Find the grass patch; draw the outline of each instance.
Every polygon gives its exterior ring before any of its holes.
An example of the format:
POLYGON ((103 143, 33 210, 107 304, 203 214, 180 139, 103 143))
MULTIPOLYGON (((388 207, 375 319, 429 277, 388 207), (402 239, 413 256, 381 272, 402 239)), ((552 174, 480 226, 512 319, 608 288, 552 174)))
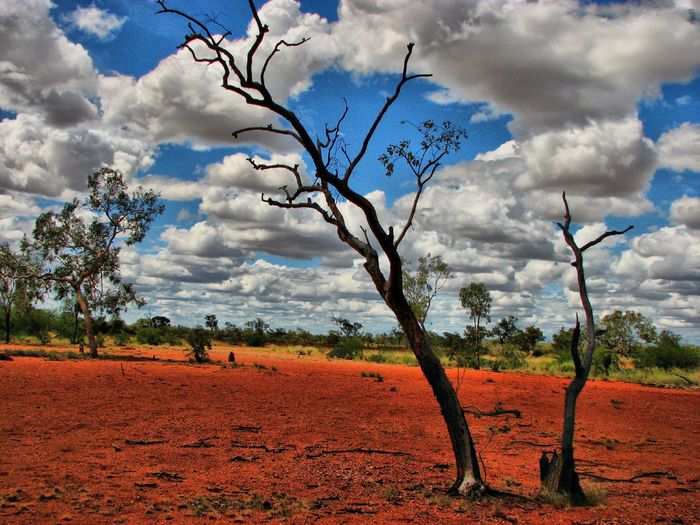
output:
POLYGON ((90 357, 88 352, 82 353, 70 351, 52 351, 41 349, 8 349, 1 354, 16 357, 39 357, 51 361, 80 360, 89 360, 94 359, 99 360, 118 361, 141 362, 151 362, 155 360, 151 357, 101 353, 95 358, 90 357))
MULTIPOLYGON (((601 487, 586 485, 582 487, 585 495, 585 501, 577 506, 593 507, 604 505, 607 497, 607 491, 601 487)), ((570 508, 574 506, 567 495, 565 494, 549 492, 541 492, 538 498, 558 509, 570 508)))
POLYGON ((417 366, 418 364, 415 357, 412 352, 403 350, 366 350, 359 359, 368 362, 384 364, 394 364, 410 366, 417 366))

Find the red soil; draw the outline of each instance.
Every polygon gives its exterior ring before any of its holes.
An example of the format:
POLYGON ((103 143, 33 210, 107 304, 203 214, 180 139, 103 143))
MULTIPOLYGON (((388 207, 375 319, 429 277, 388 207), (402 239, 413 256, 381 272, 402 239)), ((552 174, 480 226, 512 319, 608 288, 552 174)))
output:
MULTIPOLYGON (((580 471, 610 478, 629 478, 639 473, 663 471, 669 475, 641 478, 635 482, 606 482, 583 476, 584 486, 604 495, 599 506, 565 509, 534 500, 495 499, 473 502, 444 496, 453 476, 448 437, 435 402, 418 368, 357 362, 331 362, 236 348, 240 368, 160 362, 59 361, 23 357, 0 363, 0 524, 202 523, 488 523, 591 524, 700 523, 700 464, 697 457, 700 438, 700 393, 591 380, 580 398, 576 448, 580 471), (362 372, 379 372, 385 381, 361 377, 362 372), (402 452, 408 455, 378 454, 362 449, 402 452)), ((469 417, 492 487, 531 497, 537 493, 539 453, 554 447, 560 427, 565 379, 517 374, 467 371, 459 393, 465 405, 491 410, 497 402, 522 411, 522 417, 469 417)), ((180 359, 182 351, 146 348, 131 352, 180 359)), ((223 360, 230 349, 221 346, 213 356, 223 360)))

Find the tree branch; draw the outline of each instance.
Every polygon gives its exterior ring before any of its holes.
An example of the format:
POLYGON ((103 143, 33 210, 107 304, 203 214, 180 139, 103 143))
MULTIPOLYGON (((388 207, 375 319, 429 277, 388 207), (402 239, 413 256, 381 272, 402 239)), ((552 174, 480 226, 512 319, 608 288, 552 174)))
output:
POLYGON ((398 97, 404 85, 410 81, 419 78, 427 78, 433 76, 430 74, 423 74, 407 75, 408 64, 414 48, 414 43, 407 44, 407 52, 405 56, 400 80, 396 86, 393 94, 387 98, 384 104, 376 116, 371 126, 364 139, 360 150, 350 163, 346 169, 343 178, 343 182, 347 184, 354 170, 364 156, 371 140, 382 119, 388 110, 398 97))
POLYGON ((239 129, 233 132, 232 135, 234 138, 238 138, 239 134, 255 131, 259 131, 272 133, 277 134, 290 136, 292 137, 303 146, 303 142, 300 136, 293 131, 288 129, 284 129, 274 128, 271 123, 266 126, 253 126, 239 129))
POLYGON ((305 37, 300 40, 296 42, 289 43, 282 39, 276 43, 273 49, 268 56, 265 61, 261 71, 260 77, 260 81, 263 86, 266 86, 265 80, 265 76, 267 68, 273 56, 279 52, 281 46, 283 45, 287 47, 297 47, 302 45, 311 39, 309 37, 305 37))
POLYGON ((337 221, 325 210, 317 203, 314 202, 309 199, 305 202, 282 202, 265 196, 265 194, 261 192, 261 200, 269 205, 289 209, 312 209, 318 212, 322 216, 324 220, 330 224, 337 225, 337 221))
POLYGON ((585 251, 589 248, 599 243, 606 238, 611 236, 622 235, 633 229, 633 224, 622 230, 613 230, 607 231, 594 240, 590 241, 580 248, 581 252, 585 251))

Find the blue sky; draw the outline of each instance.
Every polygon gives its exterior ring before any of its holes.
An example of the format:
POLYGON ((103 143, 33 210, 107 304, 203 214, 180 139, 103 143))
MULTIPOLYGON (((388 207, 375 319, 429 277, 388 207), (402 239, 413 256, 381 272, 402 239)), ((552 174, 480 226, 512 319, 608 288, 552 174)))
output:
MULTIPOLYGON (((594 308, 599 316, 617 309, 635 309, 690 340, 700 341, 700 183, 700 37, 697 1, 625 3, 434 0, 364 0, 320 1, 271 0, 257 5, 271 32, 263 51, 280 38, 311 40, 276 57, 269 76, 274 95, 316 132, 336 119, 346 98, 350 109, 342 135, 351 152, 357 148, 370 121, 394 86, 408 41, 416 42, 411 71, 433 73, 433 78, 410 83, 381 126, 353 182, 356 189, 370 198, 387 224, 402 225, 416 184, 404 171, 386 178, 377 159, 386 146, 412 134, 408 122, 451 120, 468 131, 462 150, 447 159, 426 194, 401 253, 407 262, 426 254, 441 255, 455 272, 436 304, 428 325, 435 330, 460 331, 467 320, 456 299, 459 288, 474 280, 486 282, 494 298, 493 320, 511 314, 551 332, 570 324, 579 302, 566 248, 553 222, 561 216, 561 191, 567 190, 582 241, 609 229, 634 224, 634 231, 589 253, 587 267, 594 308)), ((260 201, 260 193, 274 194, 285 174, 254 173, 244 158, 303 161, 303 155, 290 143, 256 134, 239 143, 230 136, 236 128, 275 121, 220 89, 218 71, 197 64, 177 49, 186 28, 176 16, 155 15, 155 1, 8 0, 0 9, 3 45, 0 51, 0 240, 15 242, 31 229, 36 214, 84 191, 89 172, 105 164, 122 170, 132 182, 160 191, 167 208, 142 245, 122 250, 122 271, 148 301, 148 311, 188 325, 200 323, 207 312, 238 324, 262 315, 274 325, 326 331, 334 314, 360 321, 371 331, 390 330, 395 324, 355 257, 318 216, 271 209, 260 201)), ((169 5, 203 17, 212 16, 232 32, 226 44, 236 53, 245 52, 249 14, 246 2, 170 0, 169 5)), ((349 224, 359 233, 363 221, 358 212, 346 209, 349 224)))

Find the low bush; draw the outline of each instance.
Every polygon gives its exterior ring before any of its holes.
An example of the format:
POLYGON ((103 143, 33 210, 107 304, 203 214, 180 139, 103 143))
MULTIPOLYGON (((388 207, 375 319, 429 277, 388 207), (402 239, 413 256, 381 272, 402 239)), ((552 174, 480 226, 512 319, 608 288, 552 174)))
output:
POLYGON ((136 332, 136 338, 139 343, 143 344, 152 345, 156 346, 162 343, 161 331, 158 329, 150 327, 140 327, 136 332))
POLYGON ((340 340, 328 354, 328 357, 344 359, 354 359, 362 357, 363 347, 362 340, 358 337, 345 337, 340 340))
POLYGON ((266 341, 265 335, 257 332, 252 332, 244 335, 244 341, 247 346, 252 347, 262 347, 265 345, 266 341))
POLYGON ((209 362, 209 357, 208 352, 212 347, 212 339, 211 332, 202 328, 196 328, 187 333, 186 340, 190 348, 187 352, 188 356, 198 363, 209 362))
POLYGON ((118 331, 114 336, 114 341, 116 345, 121 346, 126 346, 129 344, 130 338, 128 333, 124 331, 118 331))
POLYGON ((688 347, 684 347, 676 340, 669 338, 659 338, 659 342, 654 346, 642 349, 635 357, 635 365, 639 368, 660 368, 666 370, 673 368, 686 369, 690 369, 700 367, 700 353, 696 348, 688 347))
POLYGON ((611 371, 620 370, 619 354, 612 350, 604 348, 596 348, 594 351, 592 365, 593 371, 595 375, 603 375, 607 377, 611 371))
POLYGON ((513 344, 506 343, 502 347, 496 358, 492 363, 492 370, 497 371, 503 369, 519 369, 525 367, 526 363, 526 354, 513 344))
POLYGON ((375 363, 385 363, 387 362, 387 358, 384 354, 380 353, 374 353, 372 354, 367 356, 366 359, 367 361, 375 363))

